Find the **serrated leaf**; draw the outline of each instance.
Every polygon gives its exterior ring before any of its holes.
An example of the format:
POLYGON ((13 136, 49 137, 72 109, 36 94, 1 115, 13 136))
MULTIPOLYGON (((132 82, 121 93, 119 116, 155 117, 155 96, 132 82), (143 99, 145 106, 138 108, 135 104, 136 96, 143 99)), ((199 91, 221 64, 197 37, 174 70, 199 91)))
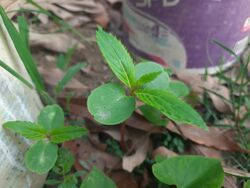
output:
POLYGON ((126 85, 131 88, 132 88, 135 82, 135 69, 132 58, 123 45, 116 37, 111 34, 106 32, 101 28, 99 26, 99 28, 96 33, 96 37, 97 43, 107 63, 115 75, 126 85))
POLYGON ((4 24, 7 30, 10 37, 11 38, 16 49, 18 54, 20 57, 28 73, 36 87, 36 88, 39 92, 44 91, 45 91, 45 88, 43 84, 42 79, 39 73, 36 65, 30 52, 27 47, 26 43, 23 40, 13 24, 6 14, 3 8, 0 5, 0 14, 4 24))
POLYGON ((179 157, 174 157, 166 159, 153 165, 153 173, 158 180, 163 183, 170 185, 175 185, 179 188, 219 188, 223 185, 224 177, 224 173, 221 164, 220 160, 216 159, 207 158, 199 156, 177 156, 179 157))
POLYGON ((195 125, 203 129, 207 130, 207 127, 205 123, 199 114, 189 105, 171 93, 171 92, 167 91, 155 90, 146 89, 142 90, 139 90, 135 92, 136 96, 142 101, 147 104, 159 110, 170 119, 182 123, 190 124, 191 125, 195 125))
POLYGON ((170 90, 175 96, 180 97, 184 97, 188 95, 189 95, 190 91, 188 87, 185 83, 178 81, 172 81, 169 83, 169 87, 168 90, 170 90))
POLYGON ((152 106, 147 105, 143 105, 139 107, 140 110, 143 114, 146 119, 150 122, 156 125, 163 126, 167 125, 168 120, 166 118, 164 114, 163 116, 163 112, 162 114, 158 109, 152 107, 152 106))
POLYGON ((45 138, 46 138, 46 130, 42 127, 34 123, 23 121, 11 121, 3 124, 3 127, 21 135, 28 139, 33 140, 41 140, 45 138))
POLYGON ((61 175, 64 175, 70 171, 75 161, 75 159, 72 153, 69 149, 61 147, 58 152, 58 157, 55 165, 53 169, 54 172, 61 175))
POLYGON ((44 107, 41 111, 38 117, 37 122, 40 125, 49 132, 50 131, 54 129, 61 128, 63 128, 64 124, 64 113, 60 106, 56 105, 49 105, 45 107, 44 107))
POLYGON ((120 123, 124 121, 129 118, 135 109, 135 97, 127 96, 125 94, 125 90, 118 84, 110 83, 101 86, 92 91, 89 97, 88 98, 87 104, 89 112, 94 116, 95 120, 103 124, 108 125, 115 125, 120 123))
POLYGON ((65 127, 54 129, 51 132, 50 137, 50 141, 54 143, 61 143, 72 140, 78 138, 79 138, 87 134, 87 130, 81 127, 75 126, 65 126, 65 127))
POLYGON ((25 164, 28 169, 33 172, 39 174, 44 174, 46 173, 53 168, 57 159, 57 155, 58 147, 57 145, 49 142, 43 141, 39 141, 30 148, 25 154, 25 164))
POLYGON ((136 85, 139 86, 146 84, 153 81, 154 80, 163 72, 161 71, 156 71, 158 72, 154 72, 146 74, 142 76, 141 76, 139 80, 137 80, 136 85))
POLYGON ((114 182, 101 171, 99 170, 95 167, 93 167, 93 168, 86 178, 84 180, 82 183, 80 188, 116 188, 116 186, 114 182))
POLYGON ((156 72, 161 72, 157 77, 156 75, 155 79, 152 79, 151 82, 147 83, 143 85, 143 88, 154 89, 167 89, 169 84, 169 78, 168 73, 164 71, 164 68, 160 65, 156 63, 152 62, 144 62, 140 63, 135 66, 136 74, 136 80, 140 80, 141 79, 145 76, 156 72))
POLYGON ((62 80, 59 81, 56 87, 56 90, 57 94, 61 93, 61 92, 69 81, 74 77, 77 72, 81 70, 81 68, 82 68, 87 65, 84 63, 79 63, 69 68, 68 71, 67 71, 62 79, 62 80))

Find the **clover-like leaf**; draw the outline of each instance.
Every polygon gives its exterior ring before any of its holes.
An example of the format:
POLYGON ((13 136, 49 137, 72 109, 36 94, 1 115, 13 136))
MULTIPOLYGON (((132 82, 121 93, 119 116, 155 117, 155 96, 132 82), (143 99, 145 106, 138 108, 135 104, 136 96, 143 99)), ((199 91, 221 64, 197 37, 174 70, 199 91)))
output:
POLYGON ((169 76, 162 66, 156 63, 152 62, 148 61, 150 62, 144 62, 140 63, 135 66, 136 74, 136 79, 139 80, 146 76, 146 77, 150 76, 151 78, 152 74, 156 74, 156 77, 149 82, 143 85, 143 88, 154 89, 167 89, 169 84, 169 76), (160 75, 159 73, 160 71, 160 75))
POLYGON ((57 145, 46 141, 39 141, 30 148, 25 154, 25 164, 28 169, 34 173, 43 174, 47 173, 48 171, 52 169, 55 164, 57 159, 57 155, 58 147, 57 145))
POLYGON ((81 188, 116 188, 116 186, 114 182, 101 171, 99 170, 95 167, 93 167, 93 168, 86 178, 85 178, 80 187, 81 188))
POLYGON ((109 83, 99 87, 92 91, 89 97, 88 98, 87 104, 89 112, 94 116, 95 120, 103 124, 108 125, 115 125, 120 123, 124 121, 130 117, 133 112, 135 108, 135 97, 125 95, 125 91, 119 84, 109 83))
POLYGON ((44 128, 37 124, 29 122, 23 121, 10 121, 3 124, 3 127, 21 135, 28 139, 33 140, 40 140, 46 138, 46 131, 44 128))
POLYGON ((72 140, 78 138, 79 138, 87 134, 87 130, 84 128, 76 126, 65 126, 65 127, 54 129, 51 132, 50 137, 50 141, 53 143, 61 143, 72 140))
POLYGON ((170 119, 174 120, 175 121, 192 125, 195 125, 206 130, 207 130, 207 127, 205 123, 199 114, 189 105, 177 97, 169 91, 142 89, 144 90, 139 90, 135 93, 138 98, 145 103, 159 110, 170 119))
POLYGON ((132 58, 123 45, 115 36, 106 32, 101 28, 99 27, 98 31, 96 33, 96 37, 97 43, 107 63, 115 75, 126 85, 131 88, 132 88, 135 82, 135 69, 132 58))
POLYGON ((188 95, 189 95, 190 91, 190 90, 186 84, 182 82, 178 81, 171 81, 169 84, 168 90, 172 91, 172 93, 178 97, 184 97, 188 95))
POLYGON ((221 164, 220 160, 216 159, 207 158, 199 156, 177 156, 179 157, 174 157, 166 159, 153 165, 153 173, 158 180, 163 183, 170 185, 175 185, 179 188, 219 188, 223 185, 224 177, 224 173, 221 164))
POLYGON ((45 107, 41 110, 41 111, 38 117, 37 122, 37 123, 43 127, 48 131, 50 131, 57 128, 62 128, 64 125, 64 113, 60 106, 56 105, 49 105, 45 107))

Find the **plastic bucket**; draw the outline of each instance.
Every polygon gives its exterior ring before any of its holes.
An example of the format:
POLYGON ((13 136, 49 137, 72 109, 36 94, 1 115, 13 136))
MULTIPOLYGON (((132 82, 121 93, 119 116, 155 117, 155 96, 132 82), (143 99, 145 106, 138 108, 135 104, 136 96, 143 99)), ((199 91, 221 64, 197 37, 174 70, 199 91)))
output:
POLYGON ((241 54, 249 42, 250 26, 250 0, 160 0, 126 0, 123 7, 124 19, 124 25, 125 33, 124 40, 129 49, 142 57, 153 60, 166 66, 170 66, 174 69, 178 69, 194 72, 203 73, 206 68, 210 74, 217 71, 221 64, 221 58, 224 57, 225 61, 222 67, 224 68, 230 66, 235 60, 233 56, 212 42, 214 40, 216 40, 233 50, 237 54, 241 54))

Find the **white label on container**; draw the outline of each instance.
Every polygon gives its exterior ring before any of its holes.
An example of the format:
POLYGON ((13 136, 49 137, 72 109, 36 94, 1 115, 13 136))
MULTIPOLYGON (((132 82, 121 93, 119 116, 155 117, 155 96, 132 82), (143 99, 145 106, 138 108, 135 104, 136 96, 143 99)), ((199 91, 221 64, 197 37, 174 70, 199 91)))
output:
POLYGON ((184 46, 178 36, 169 27, 150 17, 150 16, 143 13, 138 10, 133 10, 130 5, 125 3, 124 6, 124 15, 125 22, 128 27, 128 40, 130 44, 140 51, 147 54, 150 58, 160 63, 173 68, 180 69, 186 68, 187 59, 187 55, 184 46))
POLYGON ((246 20, 242 29, 242 32, 245 32, 250 31, 250 18, 249 16, 246 20))
MULTIPOLYGON (((181 1, 179 0, 161 0, 163 8, 164 7, 170 7, 175 6, 181 1)), ((136 2, 136 6, 139 7, 151 7, 153 2, 152 1, 154 0, 136 0, 139 2, 136 2)))

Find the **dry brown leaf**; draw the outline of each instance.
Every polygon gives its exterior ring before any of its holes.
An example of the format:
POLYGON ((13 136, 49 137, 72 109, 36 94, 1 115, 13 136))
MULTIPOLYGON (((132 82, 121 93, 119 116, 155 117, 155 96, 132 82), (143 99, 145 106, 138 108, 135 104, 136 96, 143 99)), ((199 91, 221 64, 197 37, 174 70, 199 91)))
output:
POLYGON ((154 158, 158 155, 166 157, 173 157, 178 155, 178 154, 174 152, 163 146, 161 146, 157 148, 153 151, 153 158, 154 158))
POLYGON ((224 184, 223 187, 226 188, 238 188, 237 183, 237 178, 232 176, 225 176, 224 184))
POLYGON ((77 141, 68 142, 64 143, 64 147, 66 147, 72 151, 76 158, 76 161, 75 166, 77 170, 82 170, 83 168, 80 161, 81 161, 87 164, 86 167, 87 165, 90 169, 92 166, 96 166, 100 169, 103 170, 104 168, 113 169, 121 169, 120 158, 115 156, 99 150, 95 147, 87 140, 75 140, 77 141))
POLYGON ((127 172, 132 172, 134 168, 138 166, 143 163, 143 162, 146 158, 148 150, 149 150, 150 144, 150 139, 147 137, 140 145, 136 145, 138 146, 134 149, 136 150, 135 153, 129 156, 124 156, 122 160, 122 165, 123 169, 129 171, 127 172))
MULTIPOLYGON (((9 12, 9 11, 16 10, 24 4, 25 4, 26 0, 0 0, 0 6, 2 6, 5 10, 5 11, 9 12)), ((11 12, 12 13, 8 13, 8 16, 11 18, 17 13, 15 12, 11 12)))
POLYGON ((208 157, 213 158, 222 159, 222 156, 221 151, 217 150, 213 148, 206 147, 201 145, 196 144, 192 144, 191 148, 192 152, 192 153, 208 157))
POLYGON ((41 46, 47 49, 58 52, 67 52, 68 49, 74 47, 76 44, 78 48, 81 49, 85 48, 83 44, 79 43, 77 40, 73 39, 67 35, 65 34, 46 34, 42 34, 31 32, 30 35, 30 42, 31 46, 41 46))
MULTIPOLYGON (((33 0, 37 3, 44 9, 50 11, 57 16, 67 22, 72 26, 80 26, 92 20, 103 26, 103 27, 108 25, 107 24, 109 21, 109 17, 106 10, 103 5, 99 1, 89 0, 70 0, 72 1, 66 0, 33 0)), ((19 5, 20 8, 24 8, 32 10, 37 10, 37 7, 34 6, 28 3, 23 3, 19 5)), ((42 23, 47 24, 48 18, 48 16, 40 16, 41 14, 34 13, 39 16, 38 17, 42 23)))
POLYGON ((250 173, 242 171, 243 170, 236 169, 229 167, 224 166, 223 168, 225 173, 231 175, 238 177, 246 178, 250 178, 250 173))
MULTIPOLYGON (((45 81, 45 83, 51 86, 56 86, 58 82, 62 79, 65 74, 64 72, 59 69, 55 68, 50 68, 48 69, 43 67, 39 67, 38 69, 40 73, 43 77, 45 81)), ((65 86, 65 89, 68 90, 81 91, 87 88, 85 85, 74 78, 72 79, 71 79, 69 83, 65 86)))
POLYGON ((139 188, 138 184, 132 174, 125 171, 113 171, 110 175, 110 176, 114 181, 116 184, 118 188, 139 188))
POLYGON ((175 133, 179 134, 192 141, 198 144, 203 145, 208 147, 212 147, 216 149, 227 151, 237 151, 246 153, 250 153, 250 151, 241 148, 238 144, 235 139, 236 137, 233 131, 231 130, 226 131, 222 131, 217 128, 211 127, 210 126, 209 131, 205 131, 197 127, 188 125, 184 125, 179 127, 182 133, 179 132, 174 125, 170 122, 167 127, 168 130, 175 133))
POLYGON ((205 81, 204 76, 203 76, 199 74, 191 74, 180 71, 176 73, 176 74, 178 78, 179 79, 184 82, 190 87, 192 91, 200 95, 202 95, 204 91, 204 89, 207 89, 207 91, 215 107, 219 112, 226 113, 232 112, 232 107, 230 103, 227 101, 230 101, 230 92, 228 88, 222 85, 217 77, 207 76, 205 81), (224 97, 227 100, 222 99, 221 97, 217 95, 212 93, 212 92, 216 93, 224 97))

